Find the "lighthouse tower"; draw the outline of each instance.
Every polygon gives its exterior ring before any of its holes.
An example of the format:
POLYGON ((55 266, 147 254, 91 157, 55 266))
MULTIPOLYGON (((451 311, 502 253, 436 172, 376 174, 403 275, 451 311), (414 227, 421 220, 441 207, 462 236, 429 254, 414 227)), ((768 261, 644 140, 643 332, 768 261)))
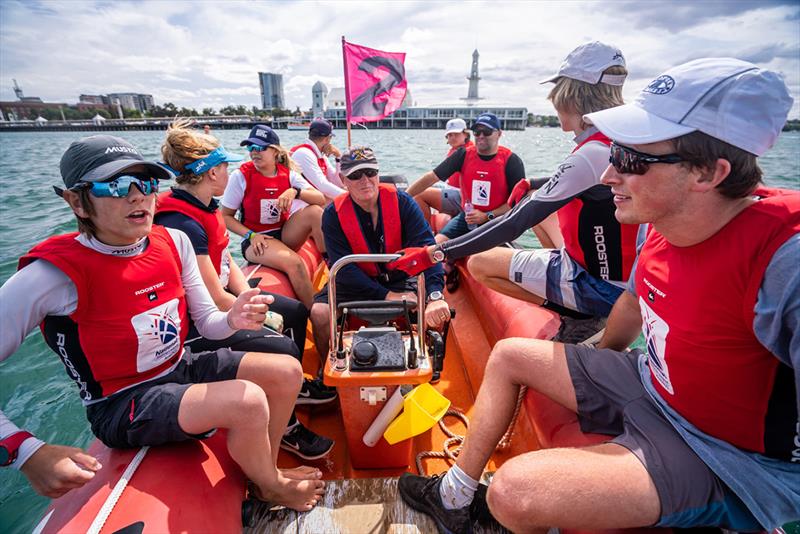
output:
POLYGON ((479 54, 476 48, 472 55, 472 62, 470 76, 468 77, 469 83, 468 96, 464 99, 468 102, 474 102, 480 99, 478 89, 478 83, 480 79, 478 72, 478 68, 479 54))

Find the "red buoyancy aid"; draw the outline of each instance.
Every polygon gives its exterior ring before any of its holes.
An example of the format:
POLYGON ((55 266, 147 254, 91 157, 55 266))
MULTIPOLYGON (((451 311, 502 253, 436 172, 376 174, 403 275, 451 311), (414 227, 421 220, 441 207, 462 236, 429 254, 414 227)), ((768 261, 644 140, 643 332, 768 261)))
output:
MULTIPOLYGON (((317 163, 322 171, 323 175, 327 176, 328 168, 328 164, 327 159, 323 156, 316 156, 317 163)), ((307 143, 296 145, 290 149, 290 153, 293 154, 300 148, 306 148, 311 151, 314 156, 316 155, 315 147, 307 143)), ((310 180, 309 182, 313 187, 314 185, 310 180)))
POLYGON ((508 148, 499 146, 496 155, 490 160, 486 161, 480 158, 476 147, 473 145, 466 148, 466 152, 461 171, 461 180, 462 209, 467 202, 471 202, 475 209, 486 212, 496 209, 507 201, 509 193, 505 174, 506 162, 512 153, 508 148))
POLYGON ((757 296, 765 271, 775 251, 791 236, 800 231, 800 196, 797 192, 764 188, 755 193, 765 197, 741 212, 716 234, 702 242, 688 247, 674 247, 660 234, 651 228, 640 253, 635 274, 635 284, 642 315, 652 382, 657 391, 677 412, 702 431, 743 449, 764 453, 765 447, 766 417, 780 361, 758 341, 753 329, 757 296))
MULTIPOLYGON (((460 188, 461 176, 461 172, 454 172, 447 180, 448 185, 456 188, 460 188)), ((456 151, 462 147, 451 147, 447 154, 445 159, 449 157, 456 151)), ((465 149, 473 145, 472 141, 468 140, 462 145, 465 149)))
MULTIPOLYGON (((141 254, 131 257, 120 257, 98 252, 75 242, 76 233, 52 237, 35 247, 19 260, 19 269, 37 259, 43 259, 53 264, 72 280, 77 290, 77 308, 69 317, 76 323, 82 357, 88 365, 92 380, 99 384, 103 397, 156 376, 172 367, 182 357, 184 341, 188 331, 188 316, 181 277, 182 263, 172 238, 164 227, 153 225, 148 245, 141 254)), ((81 377, 72 376, 77 382, 81 377)))
MULTIPOLYGON (((395 186, 387 184, 379 184, 379 202, 385 247, 384 253, 390 254, 396 252, 402 248, 402 235, 398 195, 395 186)), ((334 200, 335 207, 339 221, 343 231, 354 254, 362 254, 379 253, 370 250, 364 236, 356 214, 354 204, 348 193, 343 193, 334 200)), ((357 265, 371 277, 377 277, 379 273, 378 266, 374 263, 358 263, 357 265)))
POLYGON ((267 177, 258 172, 253 162, 249 161, 241 165, 239 169, 243 174, 246 184, 241 208, 242 214, 242 222, 246 227, 255 232, 264 232, 281 228, 290 215, 288 211, 281 211, 278 207, 277 199, 285 191, 291 187, 289 168, 276 162, 277 172, 276 176, 267 177))
MULTIPOLYGON (((581 198, 575 198, 558 210, 558 221, 567 254, 595 277, 606 280, 627 281, 636 258, 636 244, 638 225, 620 224, 614 216, 615 206, 611 197, 605 202, 595 203, 589 208, 581 198), (589 229, 587 223, 581 224, 582 216, 590 216, 603 224, 593 224, 589 229), (582 227, 585 235, 580 236, 582 227), (581 247, 581 236, 584 243, 581 247)), ((598 141, 609 147, 612 141, 600 132, 596 132, 577 145, 573 153, 589 142, 598 141)))
POLYGON ((228 285, 231 259, 227 250, 229 239, 225 223, 221 212, 217 210, 210 212, 174 196, 170 190, 158 195, 157 206, 157 213, 176 212, 186 215, 200 224, 208 237, 208 254, 214 268, 224 288, 228 285))

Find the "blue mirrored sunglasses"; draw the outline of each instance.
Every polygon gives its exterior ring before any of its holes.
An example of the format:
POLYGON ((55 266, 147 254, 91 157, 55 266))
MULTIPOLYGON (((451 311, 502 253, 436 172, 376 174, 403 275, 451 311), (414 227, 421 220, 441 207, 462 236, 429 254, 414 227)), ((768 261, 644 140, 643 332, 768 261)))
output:
POLYGON ((126 198, 129 193, 132 185, 135 185, 145 196, 159 191, 159 180, 155 178, 145 176, 127 175, 117 176, 114 180, 103 182, 95 182, 79 184, 79 187, 87 187, 92 195, 99 198, 108 197, 126 198))
POLYGON ((246 147, 249 152, 261 152, 270 147, 268 146, 261 146, 253 144, 251 144, 246 147))

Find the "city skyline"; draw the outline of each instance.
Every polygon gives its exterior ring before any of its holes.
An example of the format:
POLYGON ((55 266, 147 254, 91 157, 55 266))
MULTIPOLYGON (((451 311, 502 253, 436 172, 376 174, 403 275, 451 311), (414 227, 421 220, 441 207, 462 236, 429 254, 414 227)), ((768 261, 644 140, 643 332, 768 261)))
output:
POLYGON ((466 96, 473 49, 480 51, 480 96, 492 102, 523 106, 535 114, 553 114, 546 97, 549 87, 537 83, 554 72, 567 53, 581 42, 598 39, 622 48, 631 71, 623 93, 629 101, 654 76, 673 65, 701 56, 734 56, 783 73, 795 103, 789 118, 800 118, 800 5, 791 1, 683 2, 645 3, 623 0, 614 2, 458 3, 398 3, 232 2, 220 3, 100 2, 32 2, 6 1, 0 4, 0 100, 13 100, 12 78, 16 78, 27 94, 47 101, 77 102, 78 95, 132 92, 152 94, 157 104, 168 102, 193 108, 260 105, 259 71, 283 75, 286 108, 311 108, 311 87, 319 80, 329 88, 342 87, 340 35, 350 41, 381 49, 405 52, 409 87, 419 105, 451 104, 466 96))

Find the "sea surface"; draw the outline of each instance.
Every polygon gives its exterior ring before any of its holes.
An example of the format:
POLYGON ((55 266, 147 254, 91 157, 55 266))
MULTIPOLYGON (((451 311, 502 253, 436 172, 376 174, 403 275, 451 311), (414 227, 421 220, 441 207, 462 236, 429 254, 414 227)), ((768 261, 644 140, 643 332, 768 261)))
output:
MULTIPOLYGON (((76 230, 74 218, 64 201, 55 195, 51 186, 62 184, 59 172, 60 156, 72 141, 90 133, 54 132, 0 133, 0 283, 4 282, 14 273, 18 257, 49 236, 76 230)), ((86 447, 93 439, 75 388, 55 354, 49 351, 37 330, 28 335, 17 352, 0 365, 0 408, 15 422, 49 443, 86 447)), ((368 144, 374 147, 383 173, 405 175, 411 183, 442 160, 448 148, 442 132, 431 130, 367 130, 356 127, 353 131, 353 144, 368 144)), ((571 136, 555 128, 530 128, 524 131, 504 132, 500 142, 522 156, 528 177, 547 176, 574 147, 571 136)), ((0 533, 29 533, 47 506, 48 500, 35 494, 19 472, 0 468, 0 533)), ((771 152, 760 159, 768 185, 800 189, 800 132, 784 132, 771 152)), ((159 159, 163 132, 113 132, 138 147, 146 158, 159 159)), ((246 155, 245 151, 238 142, 246 136, 246 130, 221 130, 213 132, 229 150, 246 155)), ((290 147, 304 140, 305 132, 279 131, 283 146, 290 147)), ((530 232, 518 241, 525 247, 539 246, 530 232)), ((338 132, 334 143, 340 147, 346 144, 346 131, 338 132)), ((230 246, 235 257, 240 258, 238 239, 234 239, 230 246)), ((13 303, 3 302, 3 310, 13 307, 13 303)))

